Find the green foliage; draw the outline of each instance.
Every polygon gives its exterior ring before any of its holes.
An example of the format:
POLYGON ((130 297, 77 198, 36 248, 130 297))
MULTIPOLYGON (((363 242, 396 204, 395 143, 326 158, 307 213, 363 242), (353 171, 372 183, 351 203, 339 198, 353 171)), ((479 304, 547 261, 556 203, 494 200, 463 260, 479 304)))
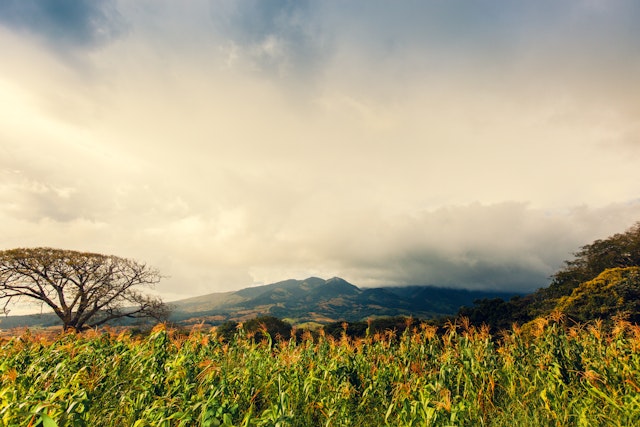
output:
POLYGON ((557 298, 570 295, 574 288, 583 283, 593 279, 607 269, 640 266, 640 222, 635 225, 625 232, 616 234, 604 240, 597 240, 590 244, 584 246, 575 255, 574 259, 565 263, 565 267, 555 274, 550 285, 544 292, 545 296, 549 298, 557 298))
POLYGON ((232 321, 228 321, 223 323, 216 328, 216 332, 227 341, 231 341, 239 334, 261 340, 268 337, 274 339, 287 339, 291 336, 292 326, 288 323, 282 320, 272 316, 261 316, 249 320, 243 323, 232 321))
POLYGON ((371 334, 380 333, 393 332, 396 334, 402 334, 408 327, 420 325, 420 320, 402 316, 396 316, 394 317, 385 317, 370 319, 368 321, 350 322, 333 322, 323 326, 323 330, 327 335, 331 335, 335 338, 341 338, 343 334, 351 338, 361 338, 371 334))
POLYGON ((513 298, 508 302, 496 299, 476 301, 473 307, 463 307, 457 315, 469 317, 475 324, 487 323, 493 330, 508 328, 514 322, 523 324, 548 315, 557 310, 564 312, 582 322, 598 319, 610 320, 619 315, 624 315, 635 321, 640 320, 640 308, 637 284, 633 271, 635 267, 640 267, 640 223, 637 223, 627 231, 584 246, 575 255, 573 260, 565 262, 565 267, 555 274, 549 287, 541 289, 534 293, 521 298, 513 298), (627 272, 618 278, 621 271, 627 272))
POLYGON ((625 315, 632 321, 636 322, 640 321, 640 267, 629 267, 627 268, 615 268, 606 270, 592 280, 585 282, 574 288, 571 295, 560 299, 558 306, 558 310, 581 322, 597 318, 610 322, 617 316, 625 315))
POLYGON ((503 329, 509 329, 513 323, 518 321, 518 316, 515 303, 518 299, 513 299, 509 302, 499 298, 490 299, 486 299, 476 300, 473 307, 462 307, 459 311, 458 316, 468 318, 472 323, 477 325, 486 324, 490 326, 494 332, 503 329))
POLYGON ((539 319, 526 333, 516 328, 498 338, 489 334, 488 329, 471 327, 468 322, 448 324, 442 334, 426 324, 405 328, 403 333, 377 332, 358 339, 307 334, 300 340, 260 341, 247 337, 242 329, 232 342, 226 342, 215 332, 194 331, 185 336, 159 327, 145 338, 107 334, 65 334, 50 342, 28 334, 0 344, 0 426, 200 426, 493 426, 538 425, 545 426, 640 425, 640 327, 620 321, 611 333, 605 333, 597 326, 569 328, 548 319, 539 319))
POLYGON ((238 322, 232 321, 227 321, 217 326, 216 331, 221 337, 227 341, 232 341, 235 336, 238 332, 238 326, 239 326, 238 322))
MULTIPOLYGON (((555 310, 563 310, 564 299, 570 298, 573 292, 584 284, 585 288, 597 288, 588 283, 594 280, 607 270, 640 266, 640 222, 636 224, 625 232, 616 234, 604 240, 597 240, 590 244, 584 246, 575 255, 574 259, 565 263, 565 267, 555 274, 549 287, 539 291, 530 299, 530 303, 527 308, 530 319, 546 315, 555 310)), ((627 302, 616 303, 601 301, 607 307, 613 309, 601 312, 597 306, 599 297, 593 297, 589 303, 593 311, 578 309, 575 303, 572 309, 578 319, 585 321, 605 317, 616 316, 616 311, 612 308, 617 305, 633 309, 631 315, 636 316, 640 313, 636 308, 629 307, 627 302)), ((582 302, 587 302, 587 298, 580 298, 582 302)), ((578 290, 578 294, 585 294, 578 290)), ((624 295, 619 295, 624 299, 624 295)))
POLYGON ((291 334, 292 326, 288 323, 278 318, 271 316, 260 316, 262 317, 257 317, 248 321, 243 324, 243 329, 249 334, 255 335, 256 339, 261 339, 265 338, 267 334, 272 338, 281 339, 288 339, 291 334))

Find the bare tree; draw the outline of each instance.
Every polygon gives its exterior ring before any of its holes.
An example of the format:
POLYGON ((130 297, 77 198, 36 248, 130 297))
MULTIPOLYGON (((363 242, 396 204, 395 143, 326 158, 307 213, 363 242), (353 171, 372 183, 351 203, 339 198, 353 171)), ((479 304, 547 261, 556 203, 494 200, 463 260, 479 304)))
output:
POLYGON ((162 277, 158 270, 133 260, 107 255, 49 248, 20 248, 10 250, 0 251, 0 301, 4 302, 3 310, 6 314, 11 301, 27 298, 37 301, 51 308, 61 320, 65 330, 74 329, 79 330, 102 325, 117 318, 152 318, 165 321, 169 314, 169 309, 159 298, 142 294, 136 290, 142 286, 150 287, 159 282, 162 277))

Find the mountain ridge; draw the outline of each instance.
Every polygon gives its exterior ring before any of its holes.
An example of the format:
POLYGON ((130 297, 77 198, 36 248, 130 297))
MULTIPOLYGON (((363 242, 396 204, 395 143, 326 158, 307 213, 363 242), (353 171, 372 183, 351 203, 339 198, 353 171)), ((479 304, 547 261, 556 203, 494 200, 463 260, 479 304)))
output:
MULTIPOLYGON (((334 277, 326 280, 318 277, 310 277, 302 280, 289 279, 269 284, 244 288, 236 291, 216 292, 169 302, 172 312, 169 321, 182 326, 201 324, 217 325, 226 321, 244 321, 261 316, 272 316, 287 320, 293 324, 311 322, 325 324, 337 321, 358 321, 370 318, 400 316, 410 316, 422 318, 432 318, 455 315, 460 307, 472 305, 474 301, 486 298, 508 298, 523 294, 488 290, 477 291, 424 285, 368 287, 360 288, 339 277, 334 277)), ((49 327, 59 325, 59 319, 52 313, 0 317, 0 329, 8 329, 16 327, 49 327)))
POLYGON ((287 319, 294 323, 316 322, 323 323, 342 320, 357 321, 370 317, 397 316, 401 315, 425 318, 434 318, 442 316, 455 315, 461 306, 472 304, 474 300, 485 298, 508 298, 522 294, 501 291, 457 289, 423 285, 360 288, 339 277, 324 280, 315 276, 300 280, 291 279, 264 285, 246 288, 234 292, 214 293, 196 297, 199 309, 195 311, 194 298, 171 302, 173 309, 171 320, 181 324, 202 323, 216 324, 227 320, 242 321, 259 316, 273 316, 287 319))

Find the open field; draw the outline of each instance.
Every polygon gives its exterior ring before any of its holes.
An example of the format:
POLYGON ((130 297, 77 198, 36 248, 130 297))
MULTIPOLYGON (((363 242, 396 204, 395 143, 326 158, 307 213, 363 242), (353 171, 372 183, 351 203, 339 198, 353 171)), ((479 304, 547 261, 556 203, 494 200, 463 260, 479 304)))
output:
POLYGON ((193 331, 188 335, 158 327, 146 338, 111 332, 62 335, 54 338, 28 334, 4 340, 0 348, 0 426, 232 426, 564 426, 640 426, 640 327, 620 321, 611 332, 604 332, 598 324, 568 327, 551 319, 541 319, 525 330, 517 329, 493 338, 486 330, 458 324, 439 331, 427 325, 410 329, 401 335, 390 332, 355 340, 305 334, 302 340, 255 339, 241 333, 239 339, 227 344, 213 331, 193 331))

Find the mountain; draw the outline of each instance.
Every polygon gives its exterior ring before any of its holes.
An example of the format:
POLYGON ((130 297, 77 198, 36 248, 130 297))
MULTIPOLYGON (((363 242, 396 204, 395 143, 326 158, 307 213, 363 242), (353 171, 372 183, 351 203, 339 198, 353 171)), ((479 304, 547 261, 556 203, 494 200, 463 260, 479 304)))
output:
MULTIPOLYGON (((260 316, 272 316, 286 319, 295 324, 308 322, 327 323, 339 321, 359 321, 370 317, 405 316, 428 318, 457 315, 466 317, 474 324, 486 324, 495 330, 510 328, 513 323, 526 324, 538 318, 559 312, 572 321, 587 322, 599 320, 609 324, 620 318, 640 323, 640 221, 628 230, 583 246, 575 255, 575 259, 564 262, 565 266, 553 275, 550 285, 527 295, 494 291, 478 291, 422 286, 359 288, 341 278, 324 279, 313 277, 302 280, 291 279, 267 285, 247 288, 238 291, 215 293, 173 302, 172 321, 184 325, 203 323, 214 325, 228 320, 243 321, 260 316)), ((8 329, 19 326, 52 326, 60 324, 53 313, 37 315, 0 317, 0 329, 8 329)))
POLYGON ((430 318, 455 314, 461 306, 472 304, 475 300, 485 298, 510 298, 516 294, 494 291, 474 291, 423 286, 360 288, 338 277, 325 280, 314 276, 303 280, 288 280, 261 286, 246 288, 235 292, 215 293, 170 303, 173 308, 172 321, 185 325, 199 323, 216 324, 226 320, 243 321, 259 316, 273 316, 286 319, 295 324, 309 322, 325 323, 344 320, 349 321, 357 321, 372 317, 405 315, 423 318, 430 318))
MULTIPOLYGON (((303 280, 292 279, 266 285, 246 288, 237 291, 214 293, 168 303, 172 308, 170 321, 186 326, 202 323, 216 325, 226 321, 245 321, 260 316, 273 316, 297 324, 312 322, 324 324, 339 321, 355 322, 373 317, 406 316, 425 318, 453 315, 463 306, 472 304, 476 300, 487 298, 511 298, 513 293, 440 288, 431 286, 420 286, 360 288, 341 278, 336 277, 326 280, 314 276, 303 280)), ((11 316, 0 318, 0 329, 8 329, 21 326, 59 326, 59 320, 52 312, 39 315, 11 316)))

